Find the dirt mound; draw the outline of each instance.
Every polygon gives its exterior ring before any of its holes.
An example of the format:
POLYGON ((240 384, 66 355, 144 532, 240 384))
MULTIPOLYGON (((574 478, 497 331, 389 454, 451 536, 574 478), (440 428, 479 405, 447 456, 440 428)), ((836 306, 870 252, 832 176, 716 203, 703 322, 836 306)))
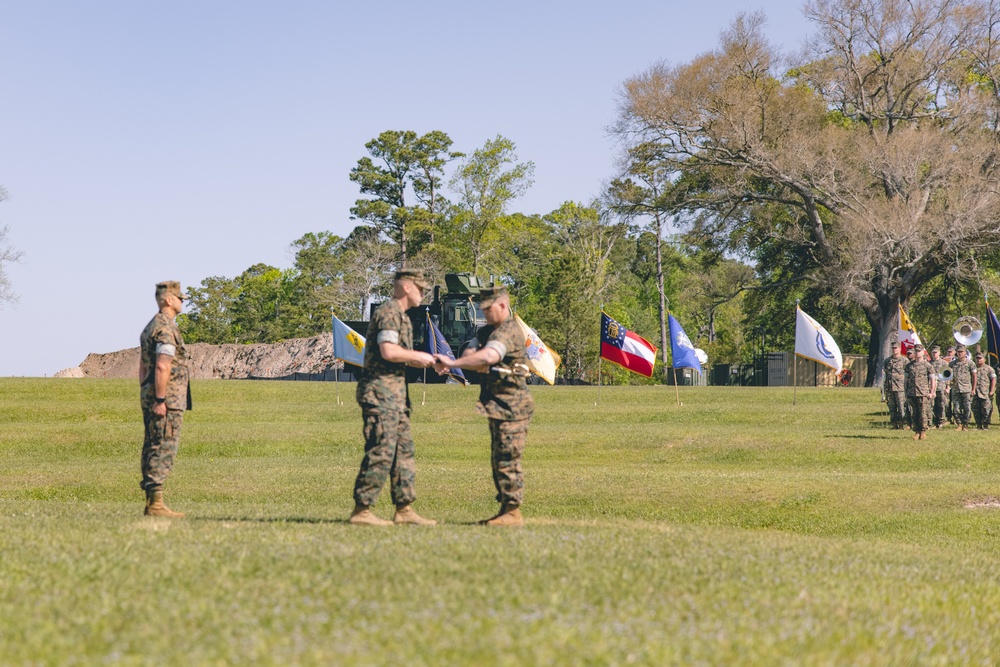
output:
MULTIPOLYGON (((232 344, 214 345, 200 343, 187 345, 191 373, 193 379, 285 379, 297 376, 320 376, 329 374, 332 380, 334 369, 342 369, 342 361, 334 360, 331 336, 327 334, 310 338, 292 339, 280 343, 241 345, 232 344)), ((90 353, 78 368, 57 372, 58 377, 86 377, 137 378, 139 362, 139 347, 104 354, 90 353)))

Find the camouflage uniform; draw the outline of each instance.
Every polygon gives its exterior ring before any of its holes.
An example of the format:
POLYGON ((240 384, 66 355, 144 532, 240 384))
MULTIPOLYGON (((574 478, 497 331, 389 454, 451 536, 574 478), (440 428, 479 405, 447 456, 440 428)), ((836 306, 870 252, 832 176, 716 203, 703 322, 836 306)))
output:
POLYGON ((951 384, 951 395, 955 420, 959 426, 966 427, 971 419, 971 405, 972 393, 974 388, 973 383, 976 373, 976 368, 974 362, 968 358, 961 360, 957 358, 950 363, 953 373, 951 384))
POLYGON ((904 357, 893 355, 886 359, 883 366, 883 388, 889 414, 891 427, 895 429, 902 429, 905 422, 904 414, 906 401, 905 384, 904 385, 905 374, 904 370, 908 360, 904 357))
POLYGON ((496 350, 502 357, 499 363, 493 365, 488 375, 483 375, 477 411, 488 418, 491 437, 491 459, 494 483, 497 490, 497 501, 507 508, 520 507, 523 499, 523 474, 521 461, 528 428, 534 409, 533 397, 527 388, 525 336, 512 315, 496 326, 486 325, 477 332, 478 349, 489 347, 496 350), (498 372, 495 368, 516 371, 510 373, 498 372))
POLYGON ((996 372, 990 365, 976 366, 976 387, 973 395, 972 406, 977 428, 982 429, 988 429, 991 421, 992 409, 992 397, 990 393, 991 384, 996 378, 996 372))
POLYGON ((406 375, 406 364, 389 362, 382 358, 380 348, 382 342, 395 343, 407 350, 413 350, 413 336, 412 325, 403 307, 394 299, 390 299, 376 310, 367 330, 364 364, 357 386, 356 399, 362 410, 365 445, 363 458, 354 488, 354 501, 359 506, 369 507, 374 504, 387 479, 391 479, 392 501, 397 507, 410 504, 415 500, 415 462, 410 420, 410 405, 406 375))
POLYGON ((937 427, 942 426, 948 418, 946 406, 949 404, 949 394, 950 390, 949 383, 944 381, 940 378, 940 374, 944 369, 949 368, 949 362, 942 358, 937 359, 939 360, 931 362, 935 373, 938 377, 938 382, 933 404, 933 424, 937 427))
POLYGON ((147 324, 140 336, 140 352, 142 364, 148 372, 140 388, 140 397, 145 433, 141 457, 142 479, 139 485, 149 493, 160 489, 171 471, 177 454, 184 410, 191 408, 189 377, 185 344, 175 320, 160 312, 147 324), (159 416, 154 412, 156 363, 159 354, 171 355, 171 370, 165 397, 167 416, 159 416))
POLYGON ((934 375, 933 366, 919 355, 913 362, 908 363, 905 369, 906 374, 907 398, 911 408, 912 421, 911 425, 914 432, 921 433, 927 430, 930 424, 930 408, 931 404, 928 395, 931 391, 934 375))

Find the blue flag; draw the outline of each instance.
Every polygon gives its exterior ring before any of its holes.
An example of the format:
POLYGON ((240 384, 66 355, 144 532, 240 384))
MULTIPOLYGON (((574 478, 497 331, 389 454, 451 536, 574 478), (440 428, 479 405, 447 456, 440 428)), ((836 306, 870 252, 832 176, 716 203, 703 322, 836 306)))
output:
POLYGON ((677 320, 672 315, 668 315, 671 345, 672 363, 672 368, 691 368, 696 370, 701 374, 701 364, 697 356, 693 345, 677 320))
MULTIPOLYGON (((426 351, 431 354, 441 354, 451 359, 455 359, 454 354, 449 344, 441 332, 432 321, 428 310, 426 313, 427 333, 426 338, 426 351)), ((459 381, 463 384, 469 384, 461 369, 448 369, 446 374, 452 378, 459 381)))
POLYGON ((987 321, 986 325, 987 347, 987 364, 994 366, 1000 364, 1000 332, 1000 324, 996 315, 987 302, 987 321))
POLYGON ((366 342, 365 338, 346 325, 334 315, 333 319, 333 335, 334 357, 343 361, 360 367, 364 367, 364 353, 366 342))

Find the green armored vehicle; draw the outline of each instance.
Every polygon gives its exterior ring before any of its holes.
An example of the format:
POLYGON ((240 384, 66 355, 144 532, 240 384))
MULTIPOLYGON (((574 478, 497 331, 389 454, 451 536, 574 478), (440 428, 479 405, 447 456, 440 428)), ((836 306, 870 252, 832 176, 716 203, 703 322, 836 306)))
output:
MULTIPOLYGON (((471 273, 446 273, 444 293, 439 285, 434 286, 431 304, 422 304, 407 311, 413 326, 415 350, 428 350, 428 317, 438 328, 457 358, 474 338, 479 327, 487 324, 478 303, 480 289, 487 286, 471 273)), ((367 332, 368 321, 347 321, 346 324, 363 335, 367 332)), ((419 369, 409 369, 410 381, 423 380, 424 372, 419 369)), ((444 378, 431 371, 426 374, 428 382, 446 382, 444 378)), ((475 373, 470 371, 464 374, 470 381, 475 382, 475 373)))

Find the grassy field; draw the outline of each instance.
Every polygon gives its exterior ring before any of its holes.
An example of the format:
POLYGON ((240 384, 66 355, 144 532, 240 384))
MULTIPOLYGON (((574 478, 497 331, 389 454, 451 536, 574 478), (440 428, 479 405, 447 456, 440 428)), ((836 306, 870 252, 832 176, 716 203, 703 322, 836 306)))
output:
MULTIPOLYGON (((415 386, 414 433, 417 446, 417 510, 444 523, 436 528, 358 528, 346 524, 362 444, 352 385, 342 385, 340 407, 332 383, 199 382, 194 386, 195 410, 186 417, 179 460, 167 487, 167 501, 190 517, 176 522, 143 518, 137 470, 141 431, 135 383, 109 380, 0 379, 0 665, 136 664, 495 665, 838 664, 996 664, 1000 659, 1000 509, 988 507, 1000 494, 1000 432, 932 431, 924 443, 887 428, 877 392, 847 389, 799 390, 797 407, 785 389, 682 388, 682 408, 668 387, 603 387, 598 408, 595 388, 535 388, 537 411, 528 437, 524 529, 488 529, 473 524, 494 512, 486 423, 473 412, 476 390, 432 385, 423 407, 415 386)), ((392 517, 387 489, 375 512, 392 517)))

